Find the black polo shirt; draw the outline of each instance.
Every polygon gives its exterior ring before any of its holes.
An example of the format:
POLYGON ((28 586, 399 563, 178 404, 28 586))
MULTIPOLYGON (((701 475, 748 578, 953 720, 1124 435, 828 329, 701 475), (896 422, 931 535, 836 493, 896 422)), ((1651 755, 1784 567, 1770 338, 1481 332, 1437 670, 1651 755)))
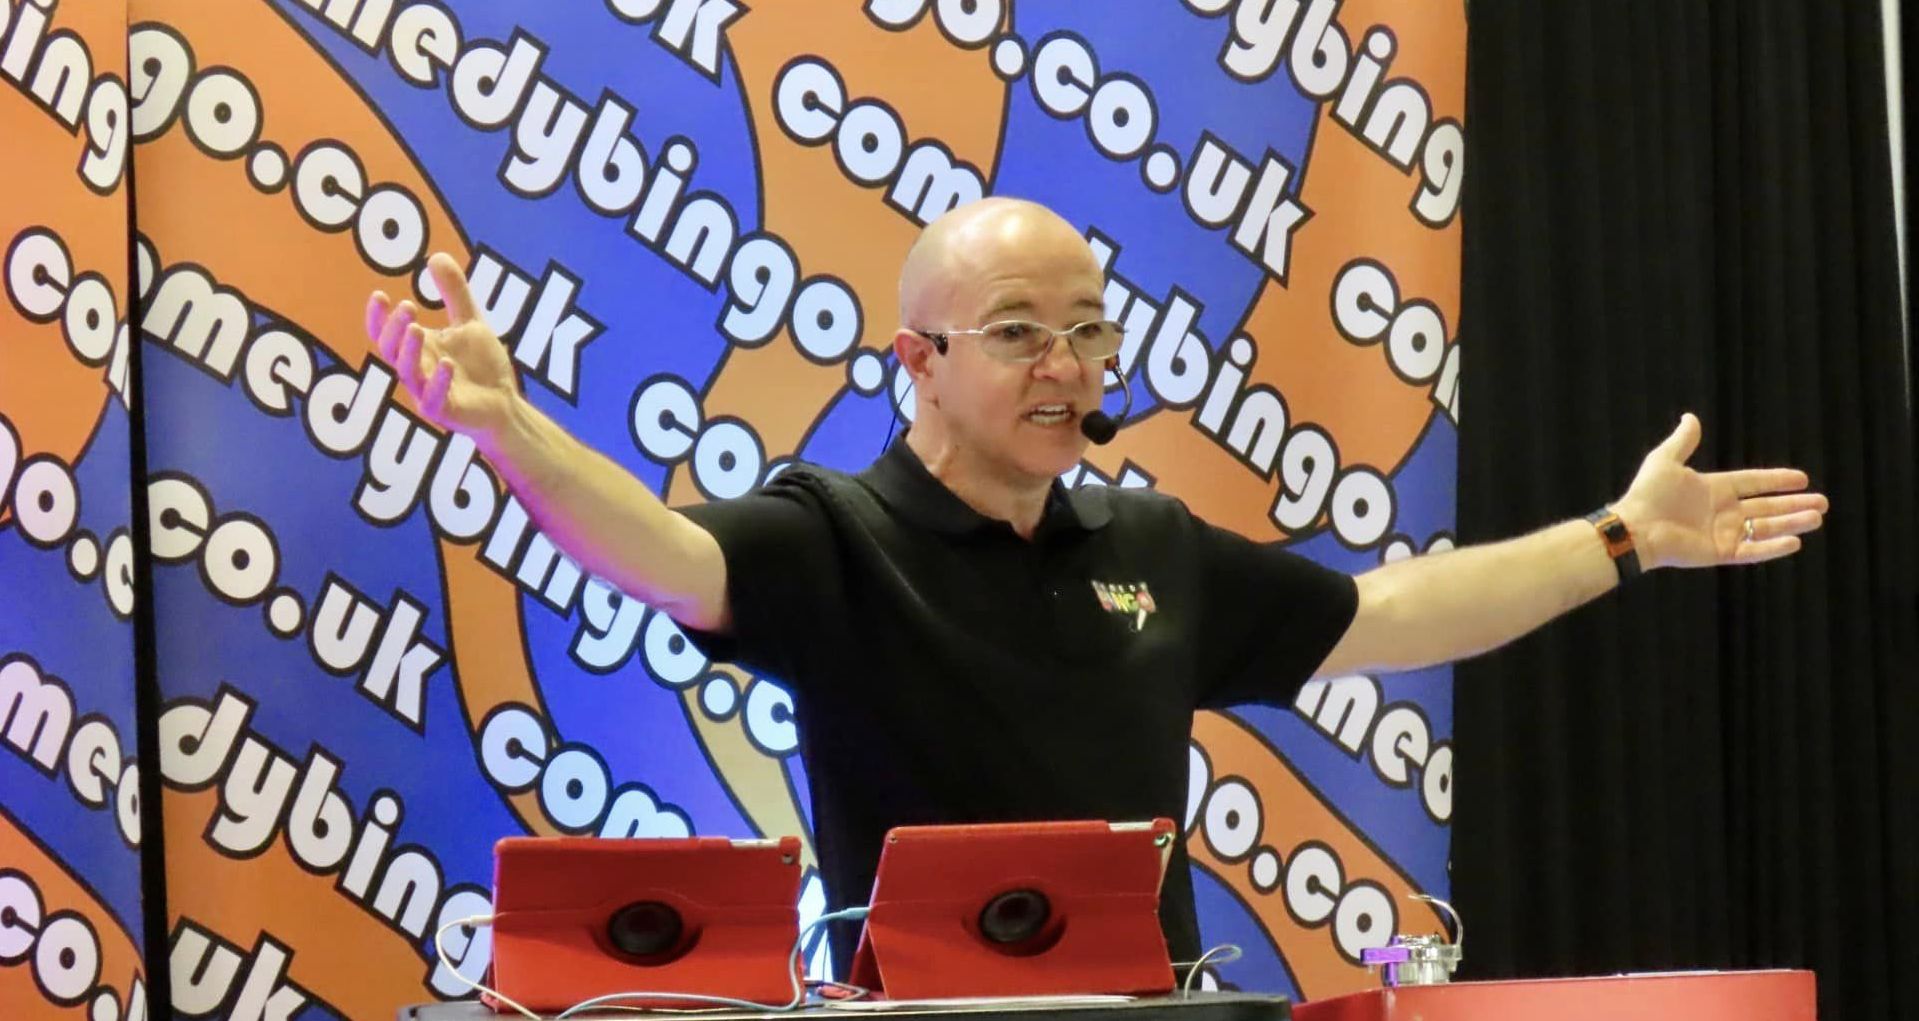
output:
MULTIPOLYGON (((1348 576, 1200 521, 1178 500, 1147 490, 1055 485, 1031 541, 972 509, 931 475, 903 439, 858 476, 797 464, 753 494, 682 511, 715 536, 726 558, 732 630, 726 637, 688 632, 716 660, 735 662, 782 681, 792 694, 813 801, 816 844, 831 909, 867 902, 886 830, 898 825, 1070 819, 1183 819, 1193 711, 1252 701, 1287 705, 1347 629, 1357 607, 1356 586, 1348 576)), ((1162 920, 1175 961, 1196 959, 1198 937, 1187 857, 1178 843, 1162 892, 1162 920)), ((857 929, 834 934, 836 971, 845 976, 857 929)))

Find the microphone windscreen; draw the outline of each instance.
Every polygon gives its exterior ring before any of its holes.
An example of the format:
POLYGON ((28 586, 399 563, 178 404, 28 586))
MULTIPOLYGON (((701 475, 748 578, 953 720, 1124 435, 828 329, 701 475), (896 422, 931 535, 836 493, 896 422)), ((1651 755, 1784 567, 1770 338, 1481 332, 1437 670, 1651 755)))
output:
POLYGON ((1080 423, 1080 429, 1083 435, 1095 444, 1104 445, 1112 441, 1116 435, 1118 426, 1113 417, 1100 410, 1095 410, 1083 416, 1080 423))

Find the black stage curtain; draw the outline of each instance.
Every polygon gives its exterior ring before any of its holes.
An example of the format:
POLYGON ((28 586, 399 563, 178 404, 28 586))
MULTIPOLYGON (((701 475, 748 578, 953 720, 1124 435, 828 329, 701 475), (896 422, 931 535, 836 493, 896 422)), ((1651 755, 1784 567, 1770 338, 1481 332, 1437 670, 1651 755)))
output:
POLYGON ((1621 493, 1644 453, 1692 409, 1705 423, 1697 467, 1803 466, 1834 502, 1825 530, 1795 559, 1758 568, 1659 574, 1458 671, 1454 893, 1467 925, 1465 977, 1546 976, 1661 969, 1790 967, 1815 969, 1828 1021, 1919 1016, 1919 755, 1914 443, 1900 310, 1879 3, 1862 0, 1568 0, 1545 4, 1482 0, 1471 5, 1461 338, 1466 341, 1459 512, 1465 542, 1502 538, 1586 511, 1621 493))

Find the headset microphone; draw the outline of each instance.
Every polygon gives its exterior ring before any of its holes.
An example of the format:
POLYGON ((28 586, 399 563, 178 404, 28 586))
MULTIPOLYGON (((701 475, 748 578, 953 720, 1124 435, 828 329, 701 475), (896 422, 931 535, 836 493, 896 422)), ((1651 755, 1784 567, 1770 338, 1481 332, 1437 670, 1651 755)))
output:
POLYGON ((1080 430, 1084 436, 1095 444, 1102 445, 1110 443, 1116 436, 1120 422, 1130 410, 1131 400, 1130 386, 1124 373, 1119 370, 1117 364, 1118 358, 1114 358, 1107 365, 1118 376, 1123 388, 1123 403, 1118 416, 1107 415, 1101 408, 1090 411, 1081 418, 1080 430))

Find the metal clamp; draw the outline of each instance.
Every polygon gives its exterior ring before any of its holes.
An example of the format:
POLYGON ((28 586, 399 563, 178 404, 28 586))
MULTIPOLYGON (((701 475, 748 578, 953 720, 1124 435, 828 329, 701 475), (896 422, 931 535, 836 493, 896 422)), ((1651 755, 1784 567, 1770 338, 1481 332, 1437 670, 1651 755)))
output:
POLYGON ((1452 906, 1444 901, 1422 894, 1411 894, 1412 899, 1433 903, 1451 918, 1455 938, 1449 944, 1443 936, 1434 935, 1412 936, 1397 935, 1386 947, 1362 949, 1361 962, 1369 968, 1380 967, 1383 972, 1383 984, 1388 987, 1443 984, 1448 982, 1463 957, 1463 923, 1452 906))

